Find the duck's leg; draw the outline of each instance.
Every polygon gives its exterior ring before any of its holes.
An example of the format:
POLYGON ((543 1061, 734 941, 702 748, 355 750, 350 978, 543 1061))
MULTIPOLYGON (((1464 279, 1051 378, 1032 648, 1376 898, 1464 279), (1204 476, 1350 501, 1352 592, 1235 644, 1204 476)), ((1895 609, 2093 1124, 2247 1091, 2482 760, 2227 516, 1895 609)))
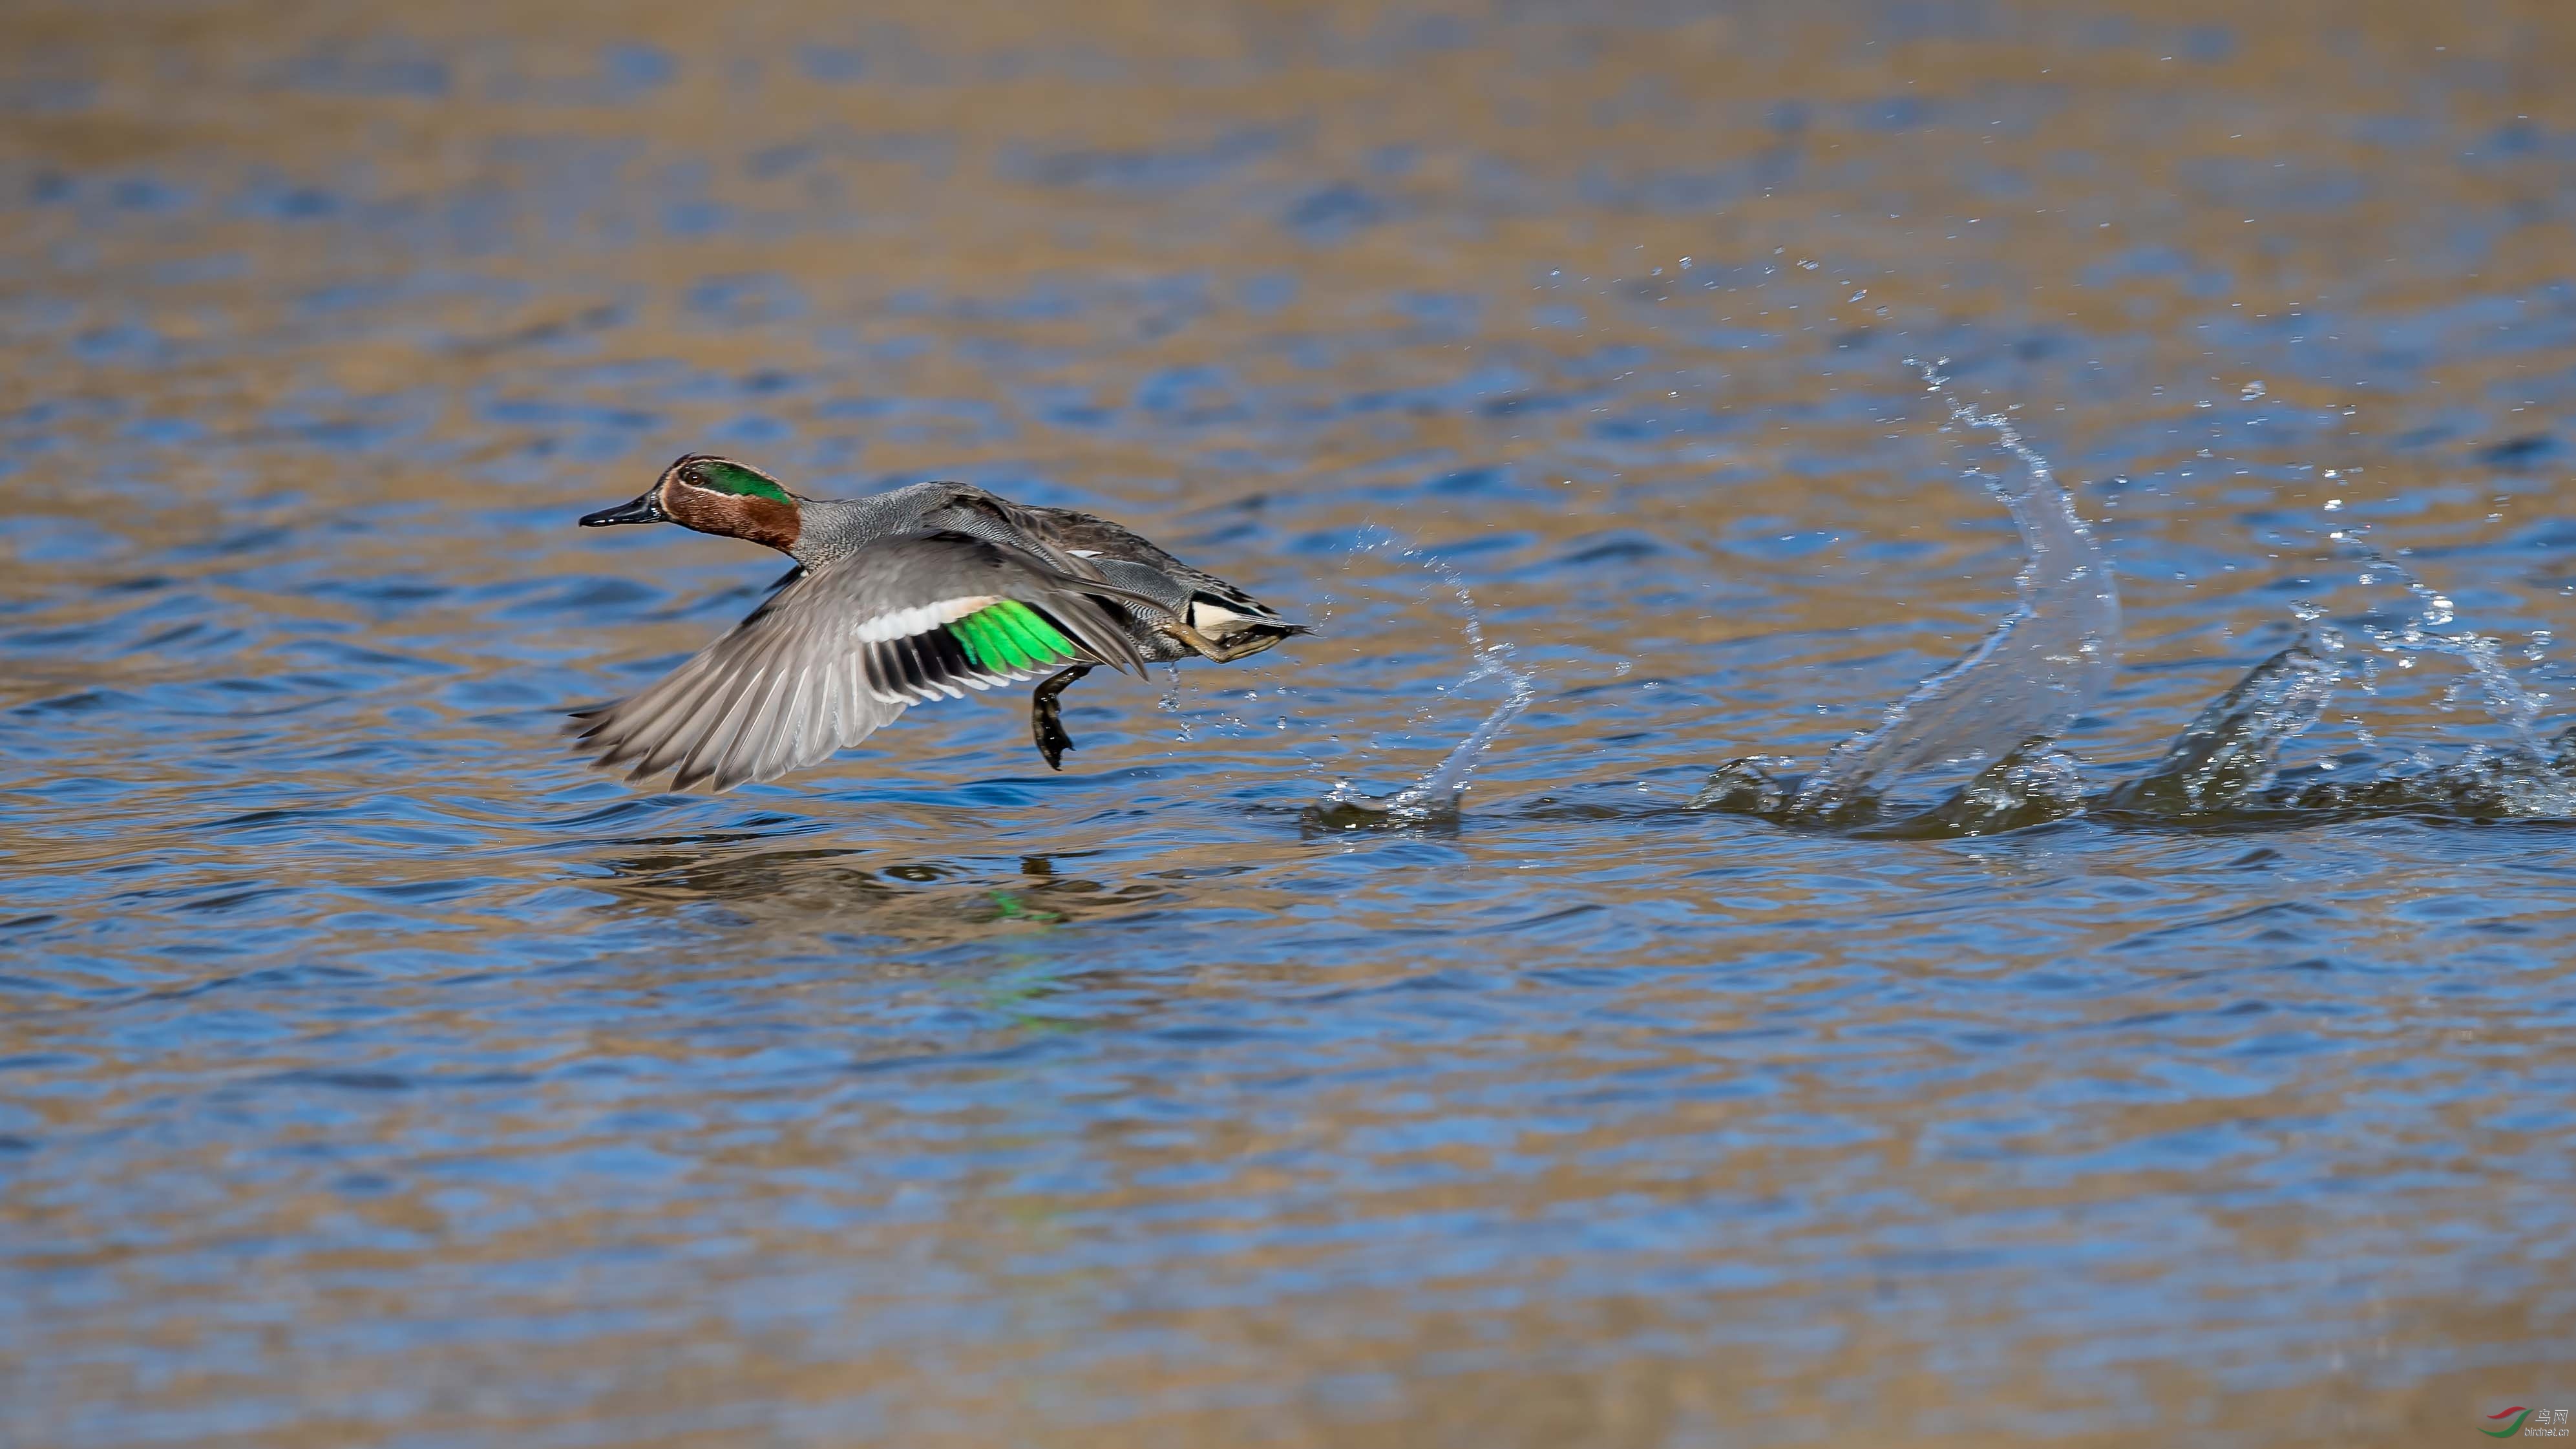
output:
POLYGON ((1221 643, 1208 637, 1186 623, 1175 620, 1160 623, 1156 626, 1161 632, 1208 660, 1219 663, 1229 663, 1267 649, 1285 637, 1314 632, 1303 626, 1288 626, 1244 631, 1229 642, 1221 643))
POLYGON ((1086 675, 1094 666, 1090 664, 1075 664, 1060 671, 1039 684, 1032 694, 1031 722, 1035 745, 1051 769, 1061 771, 1061 753, 1075 747, 1061 724, 1058 697, 1065 688, 1086 675))

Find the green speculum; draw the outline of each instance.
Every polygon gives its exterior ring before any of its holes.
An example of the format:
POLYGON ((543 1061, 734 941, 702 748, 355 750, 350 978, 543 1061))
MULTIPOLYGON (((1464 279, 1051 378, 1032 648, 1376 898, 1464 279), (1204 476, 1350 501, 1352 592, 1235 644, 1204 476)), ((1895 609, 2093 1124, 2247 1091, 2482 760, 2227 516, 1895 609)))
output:
POLYGON ((960 642, 978 667, 999 672, 1036 667, 1074 657, 1077 652, 1069 639, 1038 613, 1017 601, 1005 600, 949 623, 946 627, 960 642))

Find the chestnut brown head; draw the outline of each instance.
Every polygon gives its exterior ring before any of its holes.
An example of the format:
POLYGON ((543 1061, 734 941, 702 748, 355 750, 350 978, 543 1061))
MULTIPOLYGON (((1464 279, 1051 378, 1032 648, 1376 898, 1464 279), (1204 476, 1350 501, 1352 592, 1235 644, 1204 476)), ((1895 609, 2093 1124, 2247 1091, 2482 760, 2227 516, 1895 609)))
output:
POLYGON ((578 521, 586 527, 669 521, 704 533, 741 538, 784 551, 791 551, 802 529, 797 499, 769 475, 735 461, 710 455, 687 455, 674 462, 647 492, 627 504, 586 515, 578 521))

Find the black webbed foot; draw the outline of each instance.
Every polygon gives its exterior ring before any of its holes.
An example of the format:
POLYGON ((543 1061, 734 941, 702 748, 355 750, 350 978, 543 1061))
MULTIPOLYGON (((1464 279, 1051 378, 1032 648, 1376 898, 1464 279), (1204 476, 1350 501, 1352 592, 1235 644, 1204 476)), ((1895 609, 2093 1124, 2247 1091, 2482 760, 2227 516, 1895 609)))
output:
POLYGON ((1076 664, 1062 670, 1039 684, 1033 692, 1031 703, 1032 734, 1036 747, 1051 769, 1061 771, 1061 753, 1076 748, 1061 724, 1058 697, 1066 687, 1085 676, 1094 666, 1087 664, 1076 664))

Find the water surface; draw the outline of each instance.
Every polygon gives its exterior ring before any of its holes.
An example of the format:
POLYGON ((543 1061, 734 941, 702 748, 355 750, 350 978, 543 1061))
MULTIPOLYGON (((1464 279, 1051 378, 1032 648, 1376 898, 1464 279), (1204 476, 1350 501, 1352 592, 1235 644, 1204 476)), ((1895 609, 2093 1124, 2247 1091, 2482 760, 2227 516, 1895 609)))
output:
MULTIPOLYGON (((2564 724, 2576 345, 2576 19, 2561 6, 2079 5, 1085 7, 338 7, 209 3, 14 6, 0 68, 0 1442, 52 1446, 971 1444, 2430 1444, 2508 1404, 2575 1405, 2576 857, 2562 822, 2427 810, 2174 823, 2102 811, 1950 841, 1868 838, 1689 807, 1719 762, 1755 754, 1818 763, 2011 614, 2024 557, 1981 415, 2004 416, 2068 488, 2118 574, 2121 661, 2056 742, 2096 796, 2142 777, 2208 701, 2280 650, 2341 641, 2332 696, 2281 757, 2283 787, 2454 768, 2564 724), (924 708, 824 769, 715 798, 635 791, 560 752, 559 711, 637 687, 750 609, 776 560, 675 529, 575 530, 689 450, 734 452, 822 494, 942 477, 1119 517, 1323 631, 1242 665, 1075 689, 1067 771, 1043 769, 1017 701, 924 708), (1464 799, 1393 824, 1321 807, 1418 791, 1448 759, 1464 799), (2529 718, 2488 698, 2461 640, 2490 641, 2529 718)), ((1930 805, 1975 761, 1901 783, 1930 805)))

